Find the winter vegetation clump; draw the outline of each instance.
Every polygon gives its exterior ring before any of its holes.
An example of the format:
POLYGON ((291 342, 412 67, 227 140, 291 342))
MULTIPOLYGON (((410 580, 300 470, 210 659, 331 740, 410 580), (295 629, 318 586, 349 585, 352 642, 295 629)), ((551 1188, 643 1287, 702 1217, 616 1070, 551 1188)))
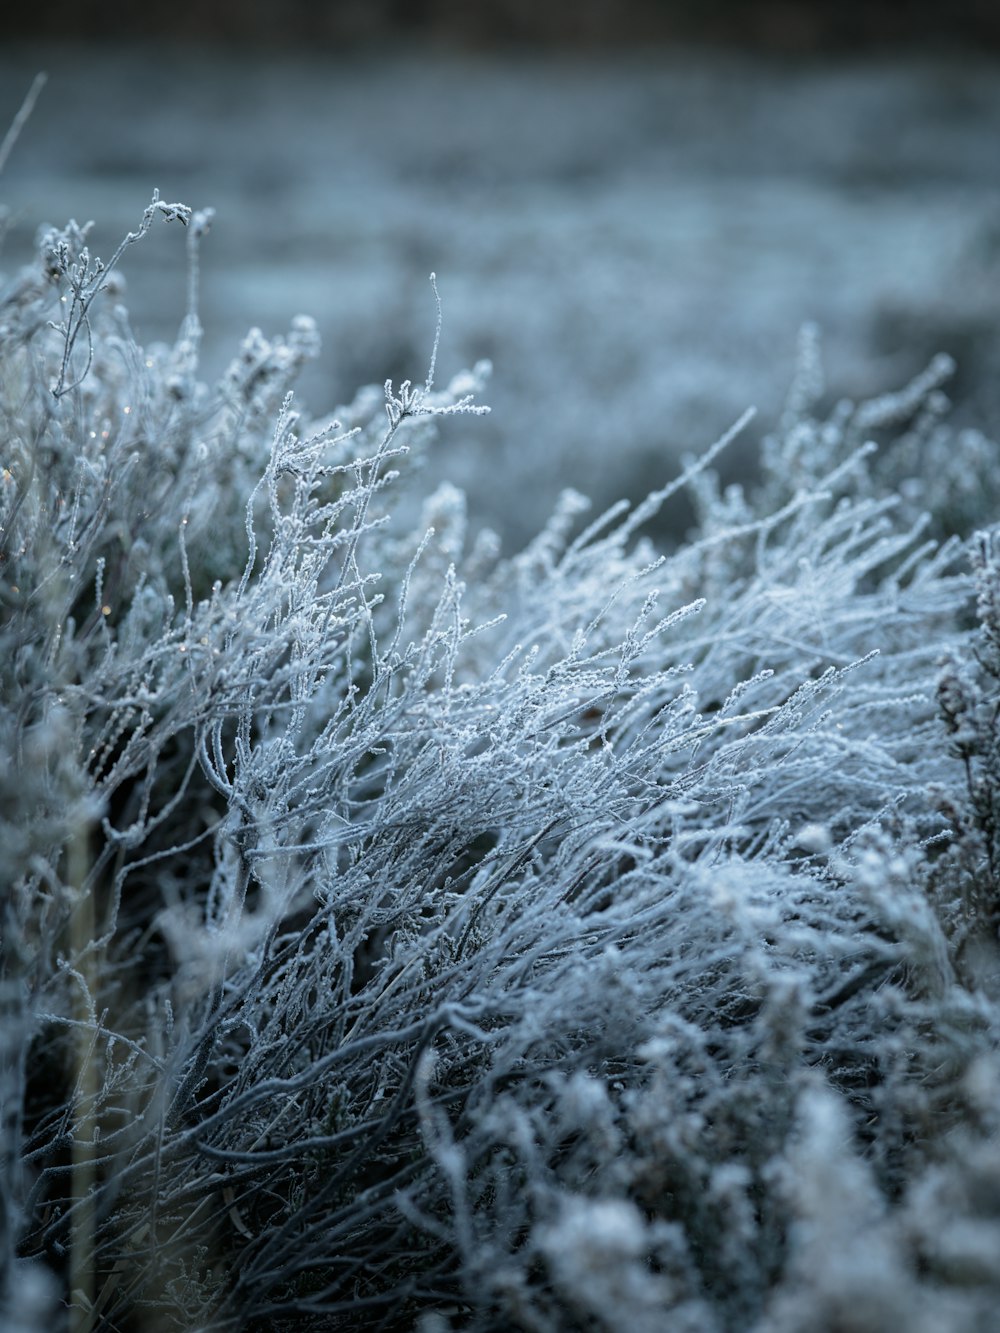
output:
POLYGON ((0 298, 0 626, 2 1265, 5 1328, 48 1329, 63 1306, 72 1329, 680 1330, 684 1333, 936 1333, 990 1328, 1000 1293, 1000 539, 976 505, 988 441, 947 426, 944 358, 900 394, 826 411, 815 334, 806 331, 785 413, 763 444, 758 484, 721 490, 712 464, 745 421, 641 504, 589 517, 585 498, 567 489, 545 530, 509 559, 488 531, 470 537, 463 494, 447 484, 423 497, 416 463, 441 431, 474 430, 486 365, 436 388, 436 340, 426 379, 364 390, 333 416, 311 416, 291 396, 297 373, 319 348, 312 321, 299 317, 282 338, 251 331, 218 384, 199 379, 198 255, 212 215, 155 199, 106 265, 76 223, 41 234, 35 264, 7 281, 0 298), (151 226, 187 235, 189 311, 173 345, 141 348, 130 331, 116 265, 151 226), (694 497, 697 525, 676 549, 658 550, 643 529, 681 488, 694 497))

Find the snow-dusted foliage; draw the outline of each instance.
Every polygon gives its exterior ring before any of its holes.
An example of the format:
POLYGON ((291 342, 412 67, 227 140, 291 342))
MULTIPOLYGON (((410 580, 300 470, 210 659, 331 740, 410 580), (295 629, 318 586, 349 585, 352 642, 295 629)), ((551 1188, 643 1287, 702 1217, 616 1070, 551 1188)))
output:
POLYGON ((190 310, 174 346, 140 349, 82 227, 44 234, 36 266, 7 284, 0 303, 2 848, 3 1283, 9 1323, 49 1327, 48 1302, 66 1300, 76 1328, 530 1330, 974 1330, 988 1327, 1000 1295, 999 878, 1000 548, 991 534, 937 544, 926 532, 987 445, 946 434, 938 364, 901 396, 819 414, 818 356, 808 335, 785 417, 764 446, 760 487, 720 493, 711 465, 729 436, 632 512, 623 504, 589 522, 583 498, 568 490, 547 528, 521 554, 501 561, 489 532, 468 538, 463 495, 447 485, 417 503, 413 458, 440 430, 473 429, 485 368, 451 381, 363 391, 336 419, 303 417, 289 390, 317 339, 304 318, 283 339, 252 332, 214 389, 198 381, 197 254, 211 215, 154 200, 140 227, 184 224, 189 241, 190 310), (693 492, 700 519, 685 545, 662 554, 642 528, 680 487, 693 492))

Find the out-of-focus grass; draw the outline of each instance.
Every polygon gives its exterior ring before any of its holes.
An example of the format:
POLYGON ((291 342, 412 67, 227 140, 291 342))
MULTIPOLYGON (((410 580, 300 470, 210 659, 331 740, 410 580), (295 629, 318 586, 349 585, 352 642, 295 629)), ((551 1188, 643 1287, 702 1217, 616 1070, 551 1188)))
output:
MULTIPOLYGON (((1000 84, 990 63, 885 58, 808 64, 704 54, 472 57, 416 49, 316 57, 219 56, 163 49, 9 48, 0 55, 0 120, 12 114, 30 71, 45 65, 52 78, 6 179, 15 211, 6 256, 21 256, 39 222, 98 216, 95 249, 110 249, 151 187, 219 210, 202 301, 207 348, 230 347, 252 323, 278 330, 300 309, 316 316, 324 339, 324 356, 307 374, 303 391, 315 404, 346 400, 358 383, 415 373, 429 334, 424 288, 430 268, 439 272, 446 313, 445 349, 459 361, 494 360, 494 417, 484 431, 456 432, 428 466, 468 488, 473 520, 497 525, 511 544, 531 536, 569 477, 600 504, 663 482, 678 458, 754 402, 766 424, 780 407, 797 330, 808 319, 822 326, 831 387, 863 394, 908 377, 939 349, 959 358, 958 404, 989 431, 1000 417, 991 367, 997 350, 991 301, 1000 260, 996 133, 1000 123, 1000 84)), ((140 341, 172 338, 185 306, 165 238, 150 238, 147 262, 130 272, 129 306, 140 341)))

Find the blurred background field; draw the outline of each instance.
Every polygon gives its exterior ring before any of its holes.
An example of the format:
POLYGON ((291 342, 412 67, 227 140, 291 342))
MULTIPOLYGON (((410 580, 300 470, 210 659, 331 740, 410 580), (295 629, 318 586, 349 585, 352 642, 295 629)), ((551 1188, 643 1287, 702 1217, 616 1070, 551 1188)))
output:
MULTIPOLYGON (((317 318, 324 350, 301 384, 306 407, 322 413, 385 377, 423 379, 436 317, 427 274, 437 271, 445 315, 440 378, 484 357, 494 362, 490 419, 451 423, 427 468, 467 489, 473 522, 498 527, 509 549, 533 534, 567 484, 606 504, 663 482, 683 454, 705 448, 751 403, 760 409, 754 428, 725 464, 727 478, 748 474, 753 438, 777 418, 793 370, 797 329, 808 320, 821 326, 831 398, 895 388, 943 350, 960 365, 951 389, 960 418, 1000 433, 998 290, 1000 271, 1000 17, 995 6, 768 4, 524 4, 226 4, 55 6, 9 19, 0 57, 0 121, 8 124, 38 69, 50 80, 0 182, 10 217, 1 265, 9 276, 28 256, 39 225, 94 218, 93 250, 107 256, 158 187, 164 198, 218 210, 202 255, 207 374, 219 373, 251 324, 279 334, 300 310, 317 318)), ((128 306, 140 342, 172 338, 185 309, 184 235, 160 226, 124 259, 128 306)))

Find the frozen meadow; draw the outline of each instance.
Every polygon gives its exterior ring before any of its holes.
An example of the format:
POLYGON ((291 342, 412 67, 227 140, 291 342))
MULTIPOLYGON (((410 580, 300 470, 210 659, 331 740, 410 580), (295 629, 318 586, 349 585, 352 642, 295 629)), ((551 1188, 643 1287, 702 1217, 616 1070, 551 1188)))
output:
MULTIPOLYGON (((26 252, 38 224, 95 218, 94 249, 109 252, 152 190, 218 214, 206 254, 202 301, 208 374, 216 374, 249 327, 280 335, 298 312, 316 318, 324 348, 301 387, 316 412, 347 401, 359 385, 419 374, 434 325, 426 274, 437 271, 445 307, 444 351, 456 365, 492 360, 492 421, 473 431, 454 431, 428 462, 429 474, 468 491, 473 522, 498 527, 511 550, 544 523, 562 486, 571 484, 602 505, 664 483, 683 454, 701 451, 751 404, 760 409, 755 434, 774 425, 792 376, 797 332, 808 321, 821 327, 830 395, 860 398, 904 383, 940 351, 958 362, 957 411, 989 433, 998 422, 996 294, 1000 277, 1000 82, 990 61, 886 56, 805 64, 690 53, 626 57, 470 56, 418 48, 309 58, 197 55, 186 49, 45 49, 0 51, 1 106, 8 122, 33 72, 45 67, 51 80, 5 179, 14 214, 6 261, 26 252)), ((125 265, 130 311, 139 342, 174 338, 186 301, 170 235, 151 237, 141 263, 125 265)), ((725 460, 726 477, 749 474, 753 449, 725 460)), ((690 513, 671 513, 664 535, 677 540, 690 513)))
POLYGON ((9 219, 0 296, 0 1327, 21 1333, 282 1333, 408 1329, 430 1333, 987 1333, 1000 1301, 1000 610, 994 283, 1000 255, 993 152, 999 93, 986 65, 783 66, 726 59, 483 60, 423 52, 273 62, 69 49, 0 54, 8 119, 39 64, 52 81, 0 181, 9 219))

